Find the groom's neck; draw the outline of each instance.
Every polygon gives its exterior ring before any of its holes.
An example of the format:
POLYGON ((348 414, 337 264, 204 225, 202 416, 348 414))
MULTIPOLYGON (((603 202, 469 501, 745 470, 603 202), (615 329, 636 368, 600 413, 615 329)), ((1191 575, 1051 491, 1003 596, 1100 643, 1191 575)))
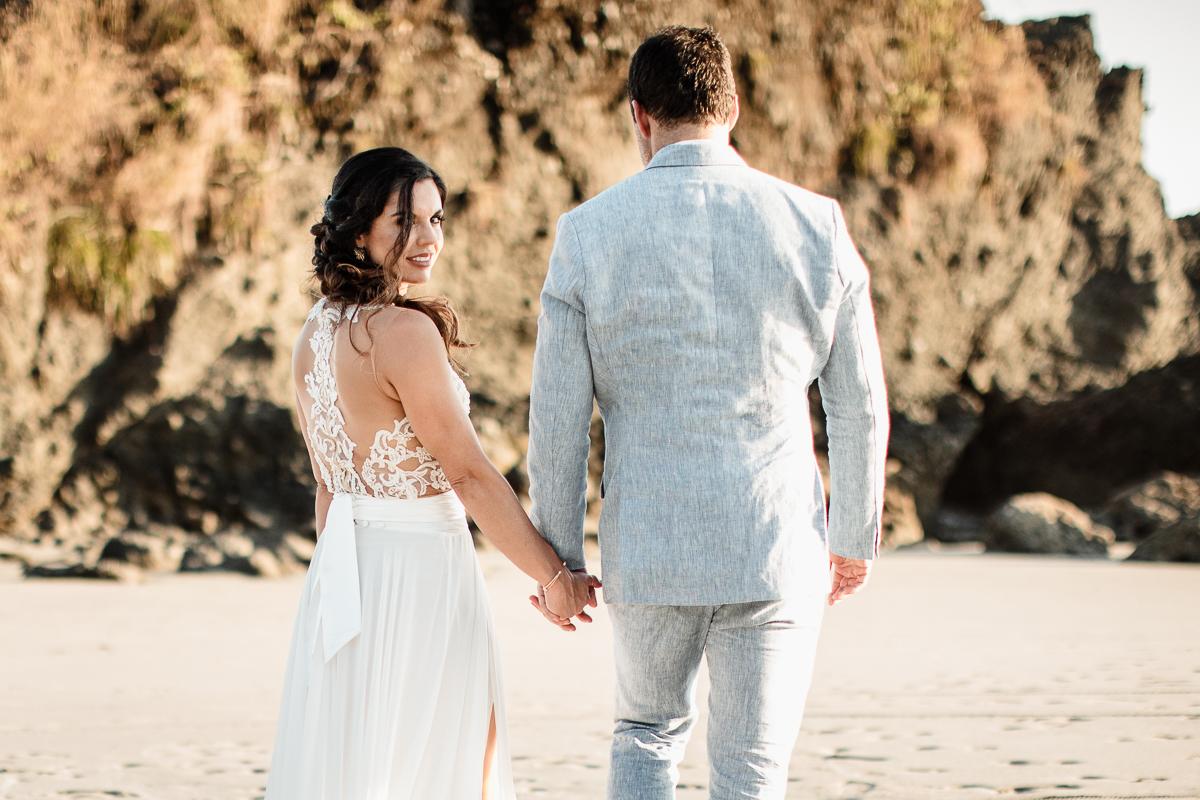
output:
POLYGON ((650 154, 651 159, 660 150, 669 145, 685 141, 704 140, 715 141, 724 144, 729 144, 730 126, 713 124, 696 124, 686 123, 667 126, 660 125, 655 121, 651 123, 650 154))

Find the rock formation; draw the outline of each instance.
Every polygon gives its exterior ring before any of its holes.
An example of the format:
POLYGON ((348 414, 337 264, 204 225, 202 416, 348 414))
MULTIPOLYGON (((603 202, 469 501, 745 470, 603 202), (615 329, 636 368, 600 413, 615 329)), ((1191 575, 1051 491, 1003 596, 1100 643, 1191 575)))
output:
POLYGON ((51 4, 7 4, 0 14, 0 156, 5 184, 0 244, 0 550, 55 569, 93 569, 102 562, 274 572, 306 559, 313 479, 292 416, 289 352, 310 300, 304 287, 313 222, 337 164, 351 152, 385 143, 406 146, 436 165, 450 185, 446 247, 431 290, 451 296, 469 319, 468 334, 480 343, 468 360, 476 424, 487 450, 519 488, 527 395, 540 289, 557 215, 640 168, 622 88, 629 55, 647 33, 666 22, 715 25, 734 56, 743 107, 734 143, 753 166, 838 198, 870 269, 893 411, 892 528, 937 534, 944 503, 982 513, 1014 493, 1044 490, 1100 507, 1122 488, 1164 470, 1200 472, 1196 397, 1200 346, 1200 222, 1167 218, 1157 186, 1140 168, 1141 72, 1100 69, 1085 16, 1008 26, 983 21, 977 0, 803 0, 492 0, 281 0, 247 5, 216 0, 64 0, 51 4))
POLYGON ((1155 532, 1139 545, 1128 558, 1134 561, 1167 561, 1193 563, 1200 563, 1200 516, 1192 516, 1155 532))
POLYGON ((1098 525, 1081 509, 1061 499, 1045 493, 1031 493, 1012 497, 988 518, 984 543, 989 551, 1107 557, 1109 544, 1114 540, 1114 533, 1104 526, 1098 525))
POLYGON ((1176 523, 1191 517, 1200 517, 1200 481, 1178 474, 1166 472, 1150 480, 1121 493, 1110 502, 1106 514, 1119 538, 1139 542, 1158 531, 1172 526, 1176 523))

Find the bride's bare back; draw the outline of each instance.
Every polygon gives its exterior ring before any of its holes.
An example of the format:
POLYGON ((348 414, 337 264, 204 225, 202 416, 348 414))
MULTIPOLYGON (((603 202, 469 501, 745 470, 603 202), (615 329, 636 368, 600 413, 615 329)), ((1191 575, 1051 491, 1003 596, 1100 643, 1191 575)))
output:
POLYGON ((422 397, 445 395, 449 384, 455 400, 436 409, 436 416, 448 416, 461 425, 469 408, 469 395, 461 380, 449 369, 404 370, 403 376, 393 367, 400 350, 411 350, 415 342, 403 341, 403 331, 429 323, 420 312, 392 307, 366 310, 321 301, 313 308, 297 342, 293 358, 293 373, 305 436, 316 477, 323 494, 349 493, 408 500, 449 491, 452 487, 436 458, 419 440, 401 399, 401 386, 422 397), (429 386, 411 386, 424 380, 429 386))

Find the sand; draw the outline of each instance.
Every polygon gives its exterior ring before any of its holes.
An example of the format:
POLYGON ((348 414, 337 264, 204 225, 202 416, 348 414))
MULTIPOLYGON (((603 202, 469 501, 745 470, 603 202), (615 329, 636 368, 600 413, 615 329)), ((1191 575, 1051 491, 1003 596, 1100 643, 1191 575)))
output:
MULTIPOLYGON (((1200 567, 908 550, 881 559, 867 591, 827 612, 807 717, 793 755, 788 799, 1057 797, 1200 798, 1200 567)), ((159 798, 163 800, 233 800, 263 796, 286 650, 301 586, 300 577, 266 580, 219 574, 153 576, 138 585, 72 580, 19 580, 11 564, 0 565, 0 798, 159 798)), ((518 791, 530 798, 603 798, 606 773, 613 681, 607 616, 574 634, 556 632, 524 604, 530 583, 493 550, 480 552, 502 640, 518 791)), ((680 799, 707 797, 702 719, 680 772, 680 799)))

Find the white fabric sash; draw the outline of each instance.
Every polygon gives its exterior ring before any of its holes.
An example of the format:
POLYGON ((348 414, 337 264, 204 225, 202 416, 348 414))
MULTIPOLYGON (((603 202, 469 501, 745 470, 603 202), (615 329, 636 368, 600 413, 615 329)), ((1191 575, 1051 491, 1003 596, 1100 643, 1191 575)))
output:
MULTIPOLYGON (((313 566, 317 573, 313 585, 314 598, 310 598, 310 633, 314 633, 311 623, 318 622, 321 629, 325 662, 329 662, 339 650, 360 634, 362 627, 362 612, 355 536, 354 495, 339 492, 334 497, 328 509, 325 525, 318 542, 318 552, 314 553, 313 566), (311 617, 315 610, 317 617, 314 621, 311 617)), ((316 646, 316 636, 310 636, 310 657, 316 646)))
POLYGON ((396 533, 447 536, 469 535, 463 507, 453 491, 412 500, 402 500, 345 493, 334 494, 310 567, 315 573, 309 598, 307 627, 311 657, 315 654, 318 628, 321 632, 324 661, 329 662, 338 651, 362 632, 362 603, 358 567, 356 524, 369 528, 377 527, 396 533))

